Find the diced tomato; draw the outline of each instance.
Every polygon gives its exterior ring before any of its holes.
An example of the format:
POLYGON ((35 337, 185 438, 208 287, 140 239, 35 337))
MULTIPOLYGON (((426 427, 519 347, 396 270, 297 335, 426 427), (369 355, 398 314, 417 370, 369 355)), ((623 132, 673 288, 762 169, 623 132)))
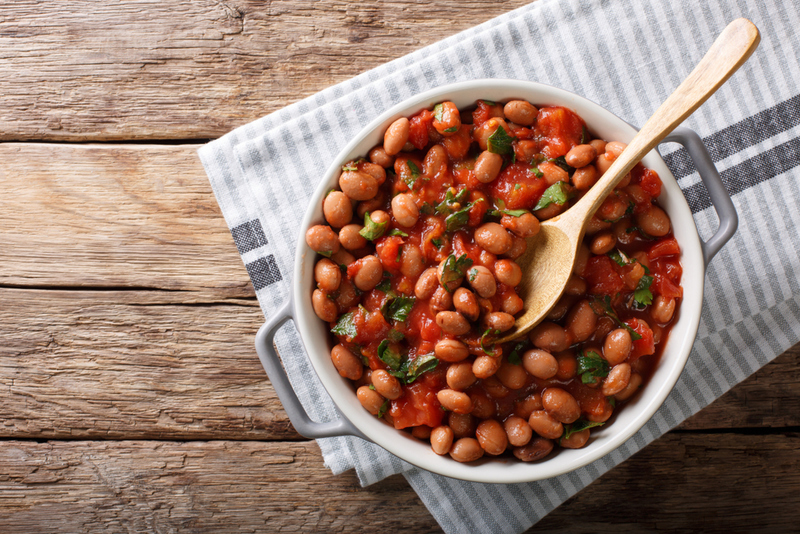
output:
POLYGON ((425 425, 435 428, 441 424, 444 414, 435 392, 423 382, 416 382, 405 387, 401 397, 391 402, 390 412, 395 428, 400 429, 414 426, 425 425))
POLYGON ((429 143, 428 127, 432 124, 434 117, 432 112, 428 110, 423 110, 409 119, 410 124, 409 135, 409 141, 413 146, 419 150, 423 149, 429 143))
POLYGON ((678 298, 682 297, 682 287, 678 285, 662 274, 660 273, 656 273, 653 275, 654 279, 651 285, 651 291, 656 295, 660 295, 669 298, 678 298))
POLYGON ((388 298, 387 294, 382 291, 377 289, 373 289, 365 293, 362 299, 362 304, 368 311, 372 312, 380 310, 388 298))
POLYGON ((502 116, 502 108, 496 104, 489 104, 485 101, 479 100, 477 104, 477 108, 472 112, 473 124, 478 127, 489 119, 496 116, 502 116))
POLYGON ((407 328, 405 335, 410 338, 417 337, 424 341, 435 342, 441 338, 442 334, 442 330, 437 324, 434 316, 431 312, 427 302, 416 302, 405 324, 407 328))
POLYGON ((462 124, 457 133, 453 135, 442 138, 441 143, 451 160, 459 160, 466 157, 472 141, 471 136, 472 125, 462 124))
POLYGON ((639 182, 640 187, 652 197, 656 198, 661 194, 662 183, 657 173, 650 169, 644 168, 644 169, 639 182))
POLYGON ((578 402, 581 411, 599 420, 607 418, 613 410, 613 408, 607 399, 602 393, 601 388, 591 388, 582 383, 580 380, 573 380, 567 387, 568 390, 578 402))
POLYGON ((584 122, 577 114, 566 108, 557 106, 540 108, 538 113, 535 131, 541 136, 544 143, 542 153, 549 158, 556 158, 564 155, 572 148, 580 143, 583 136, 584 122))
POLYGON ((502 199, 507 209, 532 209, 536 204, 548 186, 547 181, 542 177, 534 175, 529 164, 517 162, 505 168, 500 174, 490 185, 490 193, 492 197, 502 199))
POLYGON ((357 344, 364 345, 375 342, 379 342, 383 340, 391 328, 380 312, 376 312, 366 313, 358 307, 354 313, 353 320, 357 333, 352 342, 357 344))
POLYGON ((665 256, 678 255, 681 251, 676 239, 673 237, 669 237, 660 240, 650 247, 647 253, 648 257, 648 260, 652 261, 658 258, 665 256))
POLYGON ((660 273, 662 274, 671 281, 677 284, 680 284, 683 270, 681 264, 673 257, 669 257, 665 258, 660 258, 649 263, 652 272, 660 273))
POLYGON ((478 265, 480 257, 481 250, 479 246, 470 240, 467 234, 463 231, 459 231, 454 234, 452 242, 452 247, 453 253, 457 258, 464 254, 466 254, 468 258, 472 260, 473 265, 478 265))
POLYGON ((401 251, 400 247, 403 245, 403 239, 398 236, 381 237, 376 243, 376 252, 385 270, 395 273, 400 272, 400 263, 399 259, 401 251))
POLYGON ((586 280, 591 294, 609 295, 613 296, 624 289, 624 282, 621 276, 617 272, 611 259, 606 256, 593 256, 587 262, 584 277, 586 280))
POLYGON ((485 195, 477 190, 470 193, 470 202, 473 204, 468 213, 469 216, 467 226, 474 228, 481 224, 485 215, 488 211, 490 207, 489 202, 485 195))
POLYGON ((645 321, 637 318, 631 318, 623 322, 641 336, 642 339, 634 340, 632 344, 632 350, 628 361, 633 361, 642 356, 654 354, 655 350, 655 346, 653 332, 645 321))

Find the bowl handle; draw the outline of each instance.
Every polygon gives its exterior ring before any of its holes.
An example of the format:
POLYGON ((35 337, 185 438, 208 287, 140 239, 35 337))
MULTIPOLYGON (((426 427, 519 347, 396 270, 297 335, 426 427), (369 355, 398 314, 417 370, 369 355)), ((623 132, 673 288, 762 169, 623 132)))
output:
POLYGON ((704 260, 706 266, 734 234, 738 225, 738 216, 734 205, 708 152, 699 135, 694 131, 684 127, 679 127, 666 137, 663 142, 676 142, 685 147, 697 170, 701 179, 707 190, 714 208, 719 218, 719 225, 715 234, 702 244, 704 260))
POLYGON ((278 311, 264 323, 256 335, 255 344, 259 358, 292 424, 299 434, 307 438, 313 439, 338 436, 351 435, 367 439, 361 432, 334 407, 338 417, 335 421, 320 423, 311 420, 298 398, 289 381, 273 342, 275 334, 284 323, 293 318, 291 299, 280 307, 278 311))

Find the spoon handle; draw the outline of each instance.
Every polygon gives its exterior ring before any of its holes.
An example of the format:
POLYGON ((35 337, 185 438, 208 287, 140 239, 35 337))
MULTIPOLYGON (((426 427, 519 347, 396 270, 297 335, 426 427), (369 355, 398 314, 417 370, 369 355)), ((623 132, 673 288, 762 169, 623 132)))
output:
POLYGON ((692 72, 668 98, 660 106, 602 177, 576 205, 564 215, 573 212, 578 221, 572 220, 571 228, 583 229, 585 223, 595 212, 606 197, 626 174, 652 149, 714 93, 752 54, 760 41, 758 29, 748 19, 740 18, 730 23, 714 42, 709 50, 692 72))

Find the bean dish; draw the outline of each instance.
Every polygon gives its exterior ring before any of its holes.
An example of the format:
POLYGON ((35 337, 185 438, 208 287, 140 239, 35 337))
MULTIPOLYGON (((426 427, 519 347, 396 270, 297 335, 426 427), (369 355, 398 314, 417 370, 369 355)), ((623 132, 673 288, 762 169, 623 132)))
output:
POLYGON ((494 342, 513 325, 524 304, 516 290, 523 276, 517 262, 539 231, 540 222, 564 212, 592 187, 625 148, 623 143, 595 138, 580 116, 563 106, 537 106, 521 99, 502 103, 480 100, 465 110, 448 101, 395 121, 386 129, 383 143, 342 167, 338 188, 323 198, 324 222, 307 229, 306 244, 320 256, 314 268, 316 287, 311 295, 314 312, 329 325, 334 341, 330 359, 341 376, 352 381, 362 407, 388 424, 429 442, 434 452, 460 462, 472 462, 486 455, 515 457, 524 462, 542 460, 556 449, 585 447, 594 428, 602 427, 650 377, 678 311, 682 294, 680 248, 672 234, 669 216, 656 204, 662 187, 657 173, 638 164, 606 198, 590 222, 563 297, 530 335, 509 343, 494 342))

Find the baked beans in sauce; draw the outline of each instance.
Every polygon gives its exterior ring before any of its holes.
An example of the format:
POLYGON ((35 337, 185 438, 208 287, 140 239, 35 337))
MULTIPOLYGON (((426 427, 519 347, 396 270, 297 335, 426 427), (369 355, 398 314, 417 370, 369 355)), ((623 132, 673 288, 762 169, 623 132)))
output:
POLYGON ((563 212, 595 183, 626 146, 622 143, 594 138, 579 115, 562 106, 536 106, 522 99, 499 103, 482 100, 462 111, 449 100, 389 125, 382 144, 342 167, 338 190, 332 190, 323 201, 324 222, 307 229, 306 244, 321 256, 316 265, 312 305, 319 318, 329 323, 336 342, 330 357, 339 374, 353 382, 358 399, 371 414, 430 443, 435 453, 468 463, 485 455, 515 457, 522 461, 539 461, 557 448, 580 448, 591 439, 592 428, 603 426, 620 406, 637 392, 655 367, 682 298, 680 248, 672 234, 669 216, 656 204, 662 185, 657 173, 638 164, 606 199, 591 220, 564 295, 545 320, 525 338, 501 345, 492 340, 512 327, 524 304, 515 289, 523 275, 516 261, 539 230, 539 222, 563 212))

